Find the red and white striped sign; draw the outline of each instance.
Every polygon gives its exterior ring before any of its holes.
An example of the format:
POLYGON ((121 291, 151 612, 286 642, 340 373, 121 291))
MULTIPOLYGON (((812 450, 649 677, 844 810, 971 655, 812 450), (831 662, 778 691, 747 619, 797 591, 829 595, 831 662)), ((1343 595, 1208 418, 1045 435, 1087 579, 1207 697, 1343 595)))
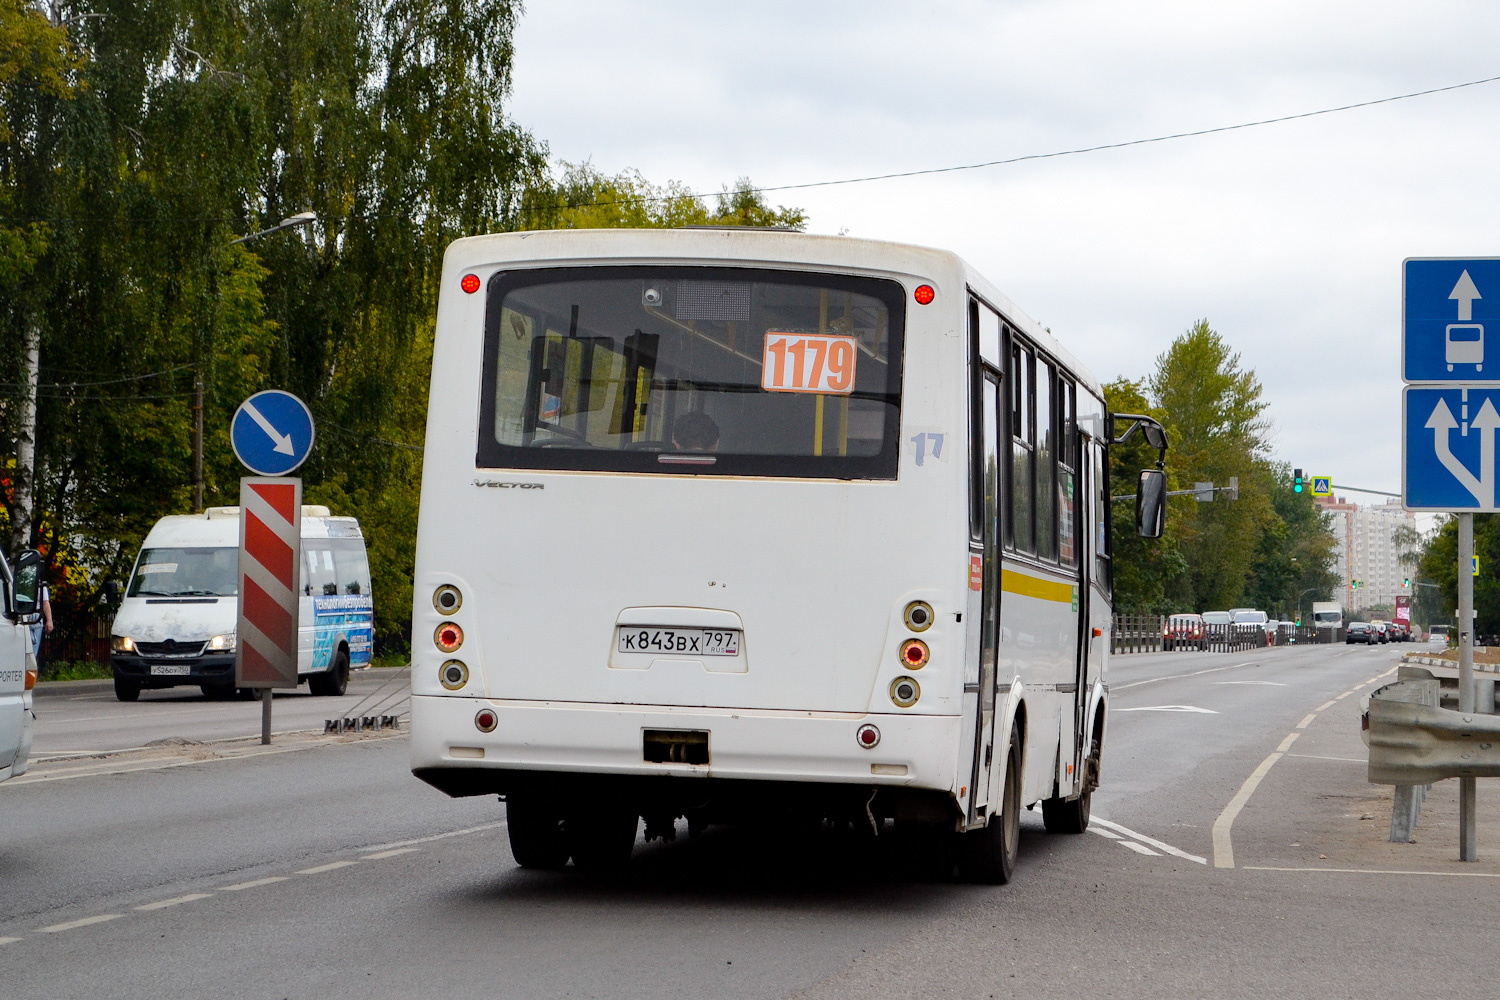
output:
POLYGON ((236 667, 236 686, 251 688, 296 687, 301 546, 301 478, 241 478, 238 613, 236 667))

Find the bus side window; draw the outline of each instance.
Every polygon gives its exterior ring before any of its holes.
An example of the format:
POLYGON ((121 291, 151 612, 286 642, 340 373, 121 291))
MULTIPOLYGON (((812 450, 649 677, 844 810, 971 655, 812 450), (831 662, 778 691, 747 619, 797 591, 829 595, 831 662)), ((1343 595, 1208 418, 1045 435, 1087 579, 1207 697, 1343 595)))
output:
POLYGON ((1060 419, 1057 479, 1058 542, 1060 563, 1071 568, 1077 565, 1075 490, 1078 457, 1077 444, 1077 426, 1075 404, 1075 387, 1067 378, 1059 377, 1057 387, 1058 409, 1060 419))
POLYGON ((1102 446, 1095 441, 1091 449, 1093 472, 1092 476, 1094 509, 1096 572, 1096 580, 1106 593, 1112 591, 1112 580, 1109 547, 1109 525, 1110 511, 1108 495, 1109 481, 1109 468, 1106 454, 1102 446))
POLYGON ((367 552, 363 543, 357 539, 339 539, 334 542, 333 554, 335 562, 338 589, 341 593, 349 595, 367 595, 371 593, 370 574, 367 552))
POLYGON ((1011 470, 1011 516, 1015 548, 1021 552, 1036 553, 1036 544, 1034 519, 1033 422, 1034 354, 1019 343, 1013 343, 1010 356, 1012 457, 1011 470))
POLYGON ((337 594, 338 590, 332 552, 326 540, 313 541, 304 539, 304 595, 309 596, 321 596, 337 594))
POLYGON ((1054 367, 1049 361, 1039 361, 1036 366, 1035 387, 1035 467, 1036 471, 1035 496, 1038 556, 1054 561, 1057 557, 1057 510, 1055 490, 1057 453, 1057 423, 1055 417, 1054 367))

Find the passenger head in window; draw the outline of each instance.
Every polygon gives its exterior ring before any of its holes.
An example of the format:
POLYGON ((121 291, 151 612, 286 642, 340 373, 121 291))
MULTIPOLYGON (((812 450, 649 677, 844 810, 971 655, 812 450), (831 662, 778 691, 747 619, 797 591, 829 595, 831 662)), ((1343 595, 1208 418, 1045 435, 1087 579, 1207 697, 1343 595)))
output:
POLYGON ((695 410, 677 417, 673 424, 673 442, 680 451, 691 452, 715 452, 718 448, 720 431, 716 422, 705 413, 695 410))

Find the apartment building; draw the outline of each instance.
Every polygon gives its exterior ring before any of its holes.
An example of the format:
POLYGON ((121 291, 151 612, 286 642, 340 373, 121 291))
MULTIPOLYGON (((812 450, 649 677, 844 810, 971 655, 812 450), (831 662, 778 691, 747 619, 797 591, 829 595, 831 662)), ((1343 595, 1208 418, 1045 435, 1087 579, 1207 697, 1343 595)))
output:
POLYGON ((1391 499, 1382 504, 1358 505, 1339 498, 1315 498, 1318 506, 1332 516, 1331 530, 1335 538, 1336 570, 1342 576, 1339 600, 1351 614, 1379 605, 1393 605, 1397 596, 1410 596, 1411 591, 1402 585, 1411 574, 1411 569, 1400 560, 1406 550, 1396 539, 1397 529, 1403 526, 1415 526, 1414 515, 1403 509, 1399 499, 1391 499), (1356 580, 1361 583, 1357 589, 1351 586, 1356 580))

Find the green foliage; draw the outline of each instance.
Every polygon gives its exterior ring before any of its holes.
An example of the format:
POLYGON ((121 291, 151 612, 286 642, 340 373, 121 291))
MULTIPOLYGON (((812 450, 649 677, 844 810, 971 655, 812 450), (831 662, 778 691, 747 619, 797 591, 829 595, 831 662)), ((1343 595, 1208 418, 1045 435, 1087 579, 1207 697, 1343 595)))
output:
MULTIPOLYGON (((507 118, 517 0, 104 0, 54 26, 39 10, 75 15, 72 5, 0 1, 0 433, 16 435, 26 328, 41 330, 34 541, 46 553, 61 637, 83 635, 99 612, 103 581, 125 576, 146 531, 162 515, 190 510, 194 377, 202 378, 206 504, 236 504, 241 471, 227 443, 231 412, 250 392, 274 385, 307 400, 317 418, 318 440, 302 474, 306 500, 361 517, 371 552, 379 653, 386 655, 408 643, 415 536, 438 275, 446 245, 459 236, 544 226, 803 225, 801 211, 769 206, 745 179, 721 192, 713 209, 675 182, 657 188, 632 170, 608 178, 584 164, 552 178, 543 144, 507 118), (308 209, 318 214, 318 225, 230 243, 308 209)), ((3 477, 1 523, 11 518, 13 461, 3 477)))
MULTIPOLYGON (((1416 590, 1428 592, 1417 596, 1427 599, 1422 609, 1428 616, 1421 620, 1437 624, 1452 623, 1457 606, 1458 554, 1457 518, 1450 518, 1429 538, 1420 555, 1417 580, 1436 584, 1439 590, 1418 586, 1416 590)), ((1500 515, 1476 513, 1473 517, 1474 550, 1479 560, 1480 574, 1473 578, 1474 607, 1476 612, 1475 631, 1481 635, 1500 635, 1500 515)))
MULTIPOLYGON (((1233 476, 1238 479, 1240 499, 1200 502, 1192 495, 1170 498, 1163 538, 1145 541, 1134 534, 1133 504, 1117 504, 1114 513, 1116 607, 1128 612, 1208 611, 1250 604, 1277 616, 1294 617, 1301 602, 1325 599, 1338 582, 1332 570, 1334 539, 1310 495, 1293 493, 1290 468, 1268 461, 1266 407, 1255 372, 1241 368, 1239 356, 1205 320, 1199 320, 1157 357, 1154 372, 1140 383, 1119 379, 1105 386, 1109 411, 1147 414, 1159 420, 1169 432, 1168 489, 1189 490, 1199 481, 1225 487, 1233 476)), ((1156 454, 1139 440, 1111 449, 1111 471, 1115 494, 1132 493, 1137 472, 1154 464, 1156 454)))
POLYGON ((76 661, 44 661, 41 665, 38 679, 38 683, 85 680, 110 679, 113 675, 111 666, 90 660, 76 661))
POLYGON ((528 202, 528 228, 669 228, 700 225, 728 225, 803 229, 807 217, 800 209, 770 206, 746 177, 738 180, 733 188, 723 187, 713 210, 683 184, 673 181, 661 186, 654 185, 633 169, 608 177, 589 164, 564 164, 564 175, 552 187, 532 192, 528 202))

